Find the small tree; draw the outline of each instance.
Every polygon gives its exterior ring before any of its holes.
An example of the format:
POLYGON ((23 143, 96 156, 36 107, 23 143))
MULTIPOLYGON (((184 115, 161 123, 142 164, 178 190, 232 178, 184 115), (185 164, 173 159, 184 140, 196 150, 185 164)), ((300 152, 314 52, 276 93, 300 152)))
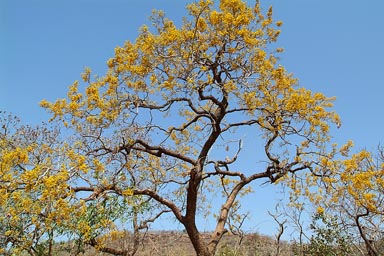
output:
POLYGON ((282 49, 272 47, 279 34, 280 21, 273 22, 271 7, 264 16, 258 2, 252 8, 240 0, 221 0, 217 10, 212 1, 202 0, 187 6, 188 15, 179 28, 160 11, 154 12, 151 27, 143 26, 135 42, 126 42, 124 46, 115 49, 115 56, 108 61, 108 70, 105 76, 92 78, 90 69, 86 69, 81 78, 87 83, 84 92, 77 81, 70 87, 67 99, 60 99, 53 103, 43 101, 41 105, 53 113, 53 119, 57 119, 77 133, 78 139, 66 153, 73 166, 71 176, 81 181, 71 185, 71 191, 78 193, 90 192, 88 201, 114 194, 129 206, 131 197, 142 197, 157 205, 160 212, 170 211, 178 222, 185 227, 197 255, 214 255, 218 244, 225 233, 231 209, 237 202, 239 196, 250 191, 248 186, 255 180, 264 179, 272 183, 285 179, 295 191, 296 177, 300 172, 324 177, 324 169, 318 156, 333 157, 325 152, 330 122, 339 124, 339 117, 327 109, 332 106, 332 99, 297 86, 297 80, 279 64, 276 55, 282 49), (205 199, 213 194, 217 196, 222 195, 222 206, 216 210, 216 226, 208 241, 204 240, 196 223, 198 210, 204 208, 205 199), (249 149, 255 156, 245 165, 236 165, 244 147, 253 147, 258 138, 260 142, 259 148, 249 149), (265 162, 264 166, 255 165, 255 158, 265 162), (245 130, 249 135, 244 142, 245 130))
POLYGON ((75 207, 65 199, 71 195, 66 183, 69 178, 69 173, 66 169, 62 169, 61 162, 63 155, 59 150, 60 146, 58 139, 59 130, 49 128, 45 125, 34 127, 20 124, 19 119, 0 111, 0 242, 0 254, 19 255, 23 252, 33 255, 52 255, 53 251, 54 238, 57 234, 59 226, 69 220, 69 212, 75 212, 75 207))
POLYGON ((0 253, 7 255, 18 255, 25 252, 31 255, 55 255, 59 247, 55 242, 66 238, 70 241, 61 248, 74 254, 84 251, 86 245, 96 246, 99 251, 109 252, 118 255, 134 255, 137 251, 142 238, 141 230, 147 230, 150 223, 168 210, 161 211, 154 215, 148 213, 153 210, 154 205, 145 198, 131 197, 129 203, 123 200, 117 195, 106 195, 94 198, 88 194, 76 195, 76 191, 72 189, 81 179, 72 168, 80 168, 83 163, 73 161, 74 156, 73 147, 69 148, 69 144, 60 140, 60 130, 56 127, 50 127, 45 124, 34 127, 22 125, 18 117, 0 111, 0 249, 0 253), (133 241, 127 242, 121 248, 115 249, 106 246, 104 242, 127 238, 127 233, 116 230, 113 222, 121 221, 130 222, 133 230, 133 241))
POLYGON ((384 251, 379 245, 384 237, 384 224, 383 220, 384 212, 384 159, 383 148, 379 147, 376 154, 372 154, 365 149, 349 156, 349 151, 352 144, 351 142, 345 146, 341 152, 346 157, 336 162, 338 167, 336 171, 328 178, 324 180, 326 188, 322 204, 327 210, 337 215, 339 220, 345 229, 355 236, 355 241, 361 241, 366 250, 366 254, 372 256, 381 255, 384 251))
POLYGON ((338 223, 336 218, 332 216, 328 216, 323 213, 318 213, 313 216, 312 223, 310 226, 310 228, 314 234, 310 239, 308 246, 305 246, 304 255, 323 256, 343 256, 356 255, 352 254, 353 250, 353 244, 351 239, 341 225, 338 223))

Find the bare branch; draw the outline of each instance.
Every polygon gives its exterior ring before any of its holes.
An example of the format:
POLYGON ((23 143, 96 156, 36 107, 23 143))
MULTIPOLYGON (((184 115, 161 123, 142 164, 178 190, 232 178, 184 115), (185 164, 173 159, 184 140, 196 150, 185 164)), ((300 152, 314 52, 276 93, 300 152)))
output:
POLYGON ((152 146, 142 140, 139 139, 135 141, 137 142, 135 143, 139 144, 145 148, 135 146, 127 145, 121 147, 123 148, 127 148, 134 149, 140 151, 146 152, 152 155, 160 157, 164 154, 181 160, 191 164, 194 165, 196 164, 195 160, 175 151, 159 146, 152 146))
POLYGON ((172 202, 162 197, 153 191, 148 189, 142 190, 138 190, 134 189, 133 192, 134 195, 146 195, 152 198, 163 205, 167 206, 173 213, 178 220, 183 223, 184 222, 184 218, 181 213, 180 209, 172 202))

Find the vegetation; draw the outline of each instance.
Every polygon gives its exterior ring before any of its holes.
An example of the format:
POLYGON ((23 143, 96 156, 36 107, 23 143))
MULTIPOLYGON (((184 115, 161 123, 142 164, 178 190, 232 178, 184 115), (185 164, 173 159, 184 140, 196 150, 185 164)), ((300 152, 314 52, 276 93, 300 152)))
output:
POLYGON ((310 226, 314 233, 304 251, 308 255, 321 255, 325 256, 348 255, 353 255, 353 251, 351 239, 346 231, 341 228, 338 224, 335 218, 331 216, 327 216, 317 213, 313 218, 313 222, 310 226))
MULTIPOLYGON (((77 80, 70 86, 67 97, 54 102, 42 101, 41 105, 53 114, 49 124, 38 127, 24 126, 14 117, 3 115, 0 138, 0 200, 1 254, 53 255, 59 239, 68 239, 67 250, 74 254, 82 253, 90 247, 97 251, 114 255, 138 255, 150 225, 164 215, 171 216, 184 227, 196 255, 242 255, 233 246, 221 247, 222 240, 230 233, 242 237, 241 226, 246 216, 240 214, 241 197, 252 192, 252 185, 257 179, 272 184, 280 184, 291 191, 291 207, 301 209, 305 203, 313 205, 318 209, 312 227, 314 236, 306 242, 300 241, 298 252, 314 255, 329 255, 350 249, 352 244, 361 250, 360 241, 369 255, 381 255, 380 243, 383 239, 383 195, 384 179, 383 150, 379 148, 377 160, 366 150, 350 154, 352 142, 339 146, 331 142, 330 126, 340 127, 340 118, 331 108, 334 99, 299 86, 297 79, 278 63, 278 55, 283 49, 275 47, 282 22, 272 20, 272 8, 263 13, 258 2, 252 8, 240 0, 221 0, 217 8, 211 0, 201 0, 187 6, 188 15, 179 28, 160 11, 154 11, 151 21, 153 26, 143 26, 137 39, 115 49, 115 56, 107 61, 108 70, 103 77, 94 76, 88 67, 81 75, 84 85, 77 80), (214 220, 216 225, 210 234, 202 232, 196 222, 201 215, 214 220), (240 163, 245 147, 255 153, 253 157, 240 163), (212 208, 208 202, 213 199, 223 202, 218 209, 212 208), (355 233, 352 237, 339 234, 344 229, 355 233), (338 213, 327 219, 327 212, 338 213), (326 226, 316 226, 318 219, 326 226), (127 230, 131 230, 131 237, 127 239, 127 230), (255 158, 264 164, 256 165, 255 158)), ((273 254, 283 255, 280 239, 287 222, 275 219, 281 228, 273 254)), ((255 246, 255 256, 264 253, 255 246)))

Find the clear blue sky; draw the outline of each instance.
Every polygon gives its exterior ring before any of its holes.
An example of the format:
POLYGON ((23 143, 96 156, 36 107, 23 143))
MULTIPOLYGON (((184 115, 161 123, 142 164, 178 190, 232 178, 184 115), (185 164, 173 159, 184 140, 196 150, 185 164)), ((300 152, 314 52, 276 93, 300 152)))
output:
MULTIPOLYGON (((47 119, 48 115, 39 107, 38 102, 44 98, 52 101, 58 98, 65 97, 68 86, 75 80, 79 79, 84 66, 88 66, 101 75, 105 69, 105 61, 112 56, 115 47, 122 44, 127 39, 134 40, 141 25, 147 23, 152 8, 163 9, 170 18, 179 21, 185 12, 184 7, 188 1, 182 0, 69 0, 63 1, 41 0, 0 0, 0 110, 11 112, 21 117, 27 123, 35 124, 47 119)), ((274 19, 283 21, 282 33, 278 44, 286 49, 280 62, 300 80, 301 85, 337 98, 335 109, 342 117, 343 124, 341 129, 335 131, 334 135, 337 141, 341 143, 349 139, 354 140, 357 147, 372 149, 384 141, 383 129, 384 125, 383 115, 384 81, 384 1, 380 0, 363 1, 331 0, 261 0, 262 6, 274 5, 274 19)), ((265 214, 254 220, 254 226, 258 226, 263 231, 262 222, 271 224, 270 220, 265 214)), ((250 202, 251 205, 266 204, 266 200, 250 202)), ((254 1, 247 1, 253 5, 254 1)))

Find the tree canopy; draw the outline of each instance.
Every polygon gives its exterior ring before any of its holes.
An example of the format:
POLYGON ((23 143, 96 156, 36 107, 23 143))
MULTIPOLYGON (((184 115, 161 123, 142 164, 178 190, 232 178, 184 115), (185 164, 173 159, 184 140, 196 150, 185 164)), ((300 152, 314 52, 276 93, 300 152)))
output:
MULTIPOLYGON (((340 118, 331 108, 334 99, 299 86, 298 80, 280 64, 278 56, 282 49, 275 46, 282 22, 273 20, 271 7, 264 14, 258 2, 252 7, 240 0, 223 0, 216 6, 213 1, 201 0, 187 6, 188 14, 178 27, 161 11, 154 11, 150 26, 142 26, 135 42, 127 41, 124 46, 116 48, 114 56, 107 61, 107 70, 105 76, 95 76, 89 67, 81 74, 82 82, 76 80, 70 87, 66 98, 52 102, 42 101, 41 105, 52 113, 52 119, 72 136, 65 142, 51 147, 49 133, 42 132, 42 142, 11 143, 5 132, 2 138, 2 180, 9 181, 29 175, 28 184, 18 183, 30 200, 42 199, 46 193, 51 206, 49 212, 59 210, 54 216, 62 234, 66 233, 102 251, 118 255, 132 255, 136 248, 111 248, 106 241, 114 237, 130 223, 137 232, 164 214, 171 214, 186 230, 197 255, 214 255, 218 244, 225 233, 241 196, 251 192, 252 182, 262 180, 271 183, 281 183, 292 189, 293 196, 302 194, 319 203, 309 188, 322 182, 329 184, 341 168, 333 158, 347 150, 348 145, 337 150, 337 145, 331 146, 330 125, 340 126, 340 118), (207 208, 207 198, 213 195, 220 196, 224 202, 219 209, 212 209, 216 225, 208 241, 204 240, 197 224, 198 213, 207 208), (261 148, 251 148, 252 159, 245 165, 236 164, 244 149, 257 140, 262 142, 261 148), (20 151, 16 162, 7 160, 8 149, 13 155, 20 151), (265 163, 262 167, 255 164, 255 158, 265 163), (37 162, 30 163, 31 155, 37 158, 37 162), (22 166, 24 172, 20 177, 17 173, 22 166), (27 190, 32 181, 34 190, 27 190), (35 153, 32 145, 42 152, 35 153), (247 141, 243 140, 247 128, 247 141)), ((17 194, 11 187, 4 186, 2 203, 15 205, 17 194)), ((45 225, 50 225, 51 214, 39 208, 36 215, 44 218, 45 225)), ((49 235, 54 226, 42 230, 49 235)), ((11 212, 11 220, 19 214, 11 212)), ((346 181, 346 176, 341 176, 341 182, 346 181)), ((16 245, 23 247, 19 242, 11 241, 16 245)), ((32 223, 32 228, 41 224, 32 223)))

